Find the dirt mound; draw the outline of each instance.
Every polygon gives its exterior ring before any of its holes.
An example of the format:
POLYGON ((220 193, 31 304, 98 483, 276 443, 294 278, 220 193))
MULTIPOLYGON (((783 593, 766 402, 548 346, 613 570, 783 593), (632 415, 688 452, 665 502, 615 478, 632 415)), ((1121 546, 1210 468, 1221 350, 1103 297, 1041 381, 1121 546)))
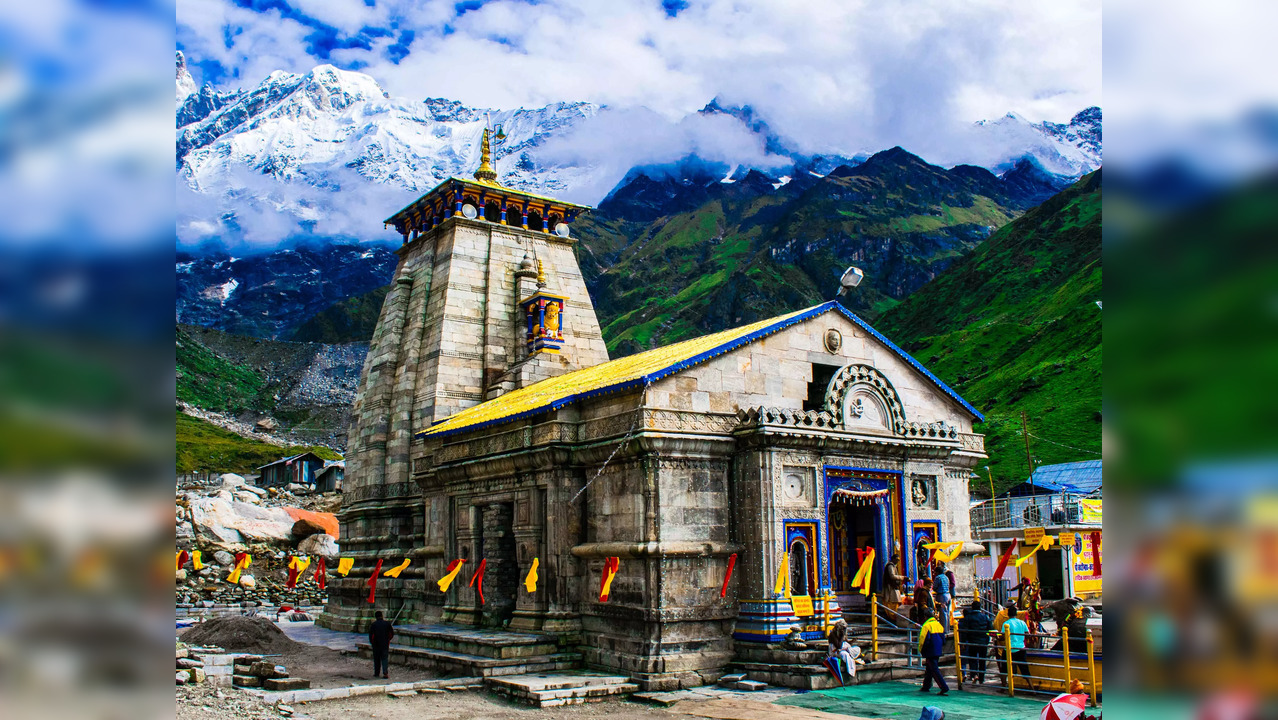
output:
POLYGON ((263 617, 232 616, 215 618, 199 624, 181 635, 182 641, 189 644, 204 645, 215 645, 228 650, 264 654, 278 654, 298 649, 302 645, 287 637, 274 623, 263 617))

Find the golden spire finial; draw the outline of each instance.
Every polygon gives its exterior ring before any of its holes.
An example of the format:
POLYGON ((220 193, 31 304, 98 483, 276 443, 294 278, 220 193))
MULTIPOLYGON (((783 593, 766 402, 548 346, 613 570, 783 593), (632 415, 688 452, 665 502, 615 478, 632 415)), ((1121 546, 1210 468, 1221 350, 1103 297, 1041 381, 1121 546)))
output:
POLYGON ((544 287, 546 284, 546 278, 543 264, 541 259, 537 259, 537 283, 538 287, 544 287))
POLYGON ((474 172, 474 177, 481 182, 497 185, 497 174, 491 162, 490 128, 485 127, 483 133, 481 143, 481 164, 478 170, 474 172))

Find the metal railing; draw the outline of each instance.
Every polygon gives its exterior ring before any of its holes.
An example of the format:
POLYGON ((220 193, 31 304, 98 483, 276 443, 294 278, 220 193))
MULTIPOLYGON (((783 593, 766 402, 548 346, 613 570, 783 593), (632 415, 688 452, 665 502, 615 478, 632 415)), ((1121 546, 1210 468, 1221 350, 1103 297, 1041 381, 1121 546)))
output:
POLYGON ((992 631, 988 633, 989 639, 981 645, 964 644, 956 621, 951 623, 953 642, 953 663, 942 666, 941 674, 949 679, 947 671, 952 667, 954 680, 961 691, 972 678, 979 678, 981 686, 989 670, 989 661, 994 660, 999 683, 1010 696, 1029 694, 1052 697, 1067 691, 1072 679, 1081 681, 1093 707, 1100 705, 1101 676, 1096 662, 1092 632, 1088 629, 1085 644, 1086 652, 1069 652, 1070 642, 1067 628, 1062 628, 1060 636, 1038 633, 1025 633, 1025 638, 1040 638, 1045 647, 1052 645, 1052 641, 1059 641, 1060 654, 1059 663, 1054 661, 1055 650, 1034 650, 1034 657, 1029 657, 1027 649, 1012 649, 1012 635, 1005 627, 1003 632, 992 631))
POLYGON ((1047 526, 1073 524, 1095 524, 1098 528, 1100 523, 1083 523, 1084 512, 1078 501, 1086 496, 1070 493, 1004 498, 985 501, 969 509, 972 530, 1047 526))
POLYGON ((984 610, 992 615, 996 614, 1001 609, 1006 607, 1010 599, 1011 581, 1006 579, 976 578, 975 583, 978 597, 984 610))

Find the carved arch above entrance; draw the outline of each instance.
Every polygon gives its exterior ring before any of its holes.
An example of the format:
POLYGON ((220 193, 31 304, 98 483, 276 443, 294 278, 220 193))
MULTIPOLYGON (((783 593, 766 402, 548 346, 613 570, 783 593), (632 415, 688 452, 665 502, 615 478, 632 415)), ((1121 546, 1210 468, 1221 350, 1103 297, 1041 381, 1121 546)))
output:
POLYGON ((873 430, 877 428, 892 434, 906 434, 907 426, 903 405, 898 394, 886 376, 875 368, 864 364, 850 364, 837 371, 827 387, 823 408, 833 416, 838 424, 846 428, 873 430))

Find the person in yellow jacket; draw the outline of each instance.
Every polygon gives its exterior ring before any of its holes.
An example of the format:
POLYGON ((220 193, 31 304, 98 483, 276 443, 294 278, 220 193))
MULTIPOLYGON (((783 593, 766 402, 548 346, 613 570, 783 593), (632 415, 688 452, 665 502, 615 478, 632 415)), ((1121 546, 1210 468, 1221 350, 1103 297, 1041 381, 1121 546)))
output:
POLYGON ((934 610, 920 628, 920 635, 918 650, 925 663, 925 674, 920 692, 929 692, 934 679, 940 690, 940 697, 948 694, 949 688, 939 669, 939 659, 942 653, 945 635, 945 630, 939 620, 939 612, 934 610))

